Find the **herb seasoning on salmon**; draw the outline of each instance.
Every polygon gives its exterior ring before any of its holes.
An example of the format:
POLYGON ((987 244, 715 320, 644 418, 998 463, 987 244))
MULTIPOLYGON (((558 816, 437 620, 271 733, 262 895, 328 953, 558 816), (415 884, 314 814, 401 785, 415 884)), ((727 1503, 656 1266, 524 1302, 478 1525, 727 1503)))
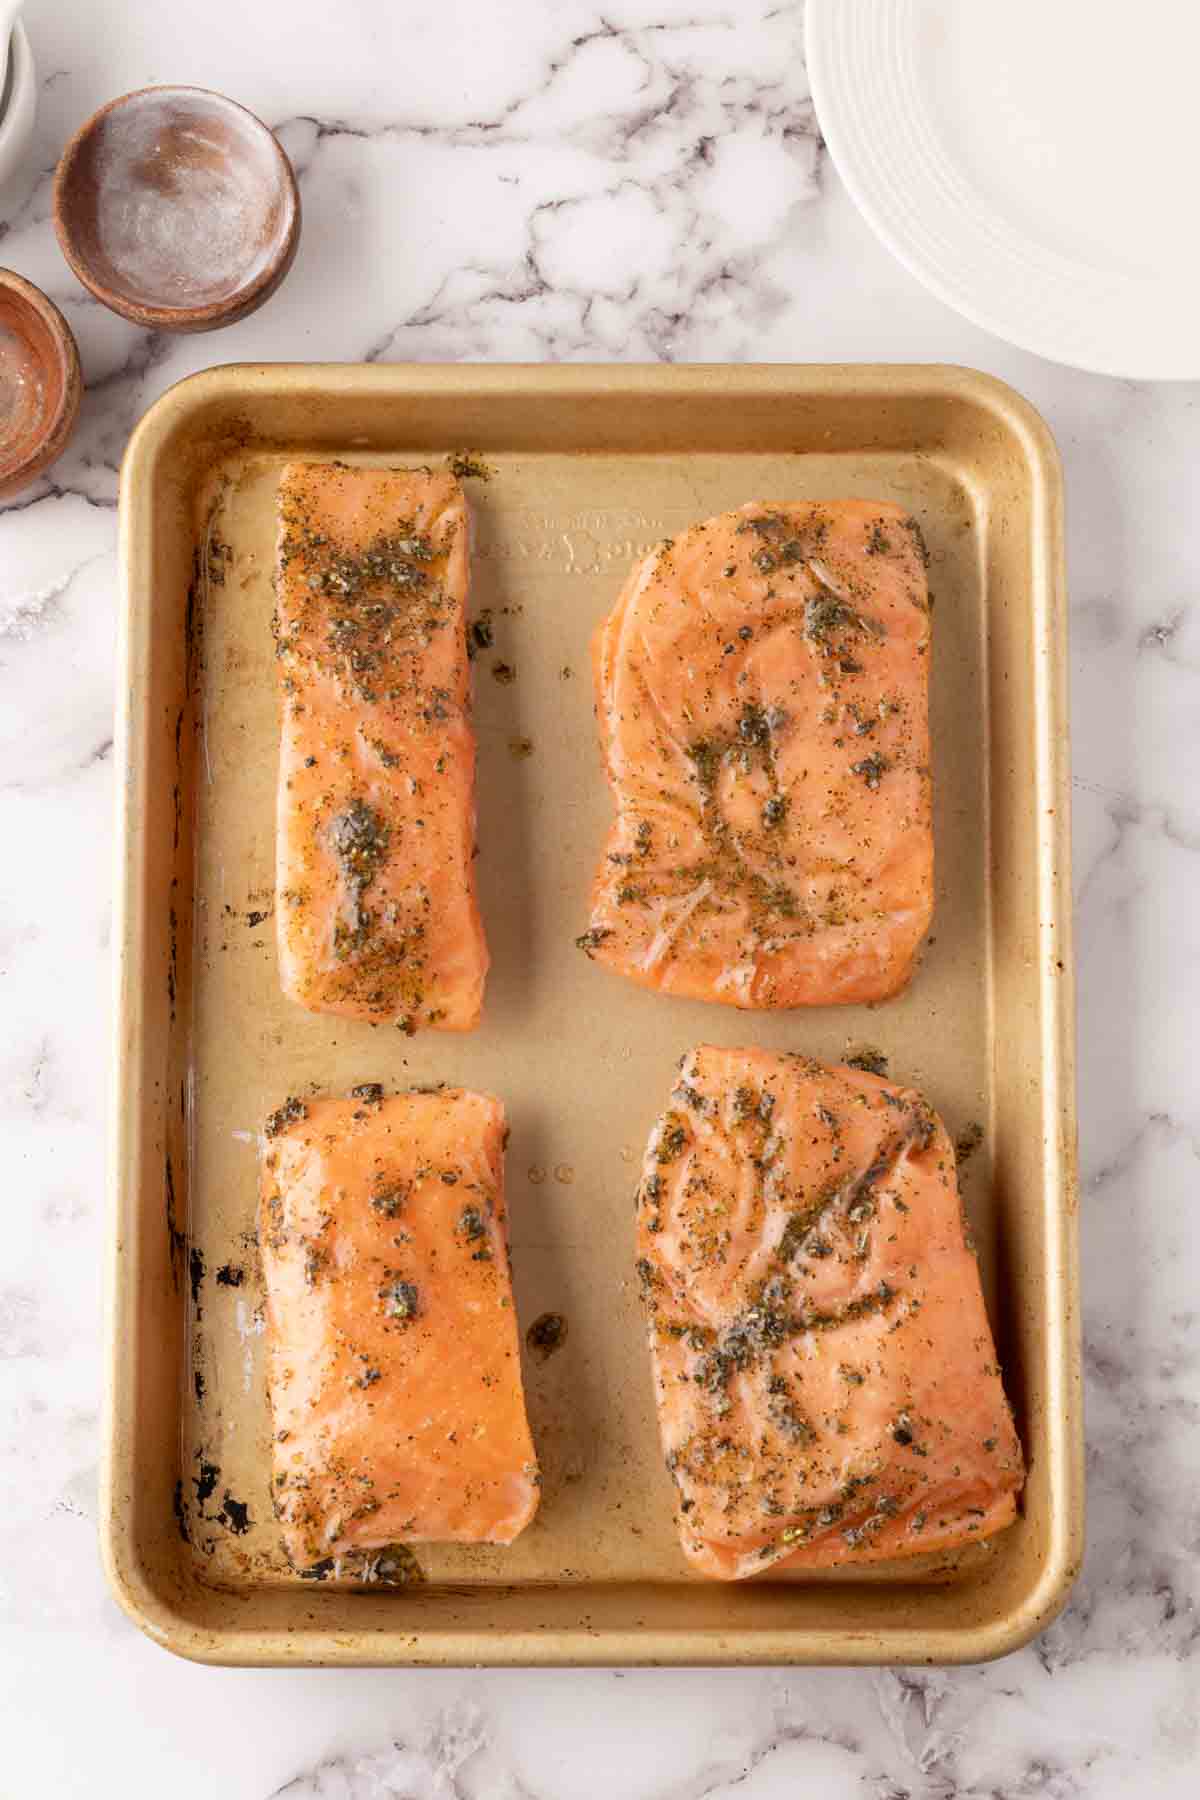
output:
POLYGON ((363 1104, 360 1097, 313 1099, 264 1139, 259 1230, 267 1297, 268 1380, 274 1427, 274 1501, 289 1558, 298 1569, 386 1545, 420 1541, 511 1542, 531 1519, 538 1505, 539 1476, 526 1417, 508 1263, 503 1182, 504 1111, 499 1101, 469 1091, 445 1089, 436 1093, 408 1093, 363 1104))
POLYGON ((984 1538, 1010 1523, 1024 1478, 1022 1454, 1001 1382, 974 1256, 966 1241, 951 1144, 940 1121, 918 1094, 851 1067, 829 1067, 802 1056, 701 1046, 685 1057, 669 1109, 650 1135, 638 1201, 638 1273, 646 1307, 663 1449, 679 1495, 678 1528, 687 1557, 708 1576, 736 1580, 780 1563, 813 1568, 941 1551, 984 1538))
POLYGON ((882 1000, 905 986, 932 915, 933 867, 927 686, 930 621, 922 543, 914 523, 888 503, 747 504, 680 533, 636 565, 594 644, 595 679, 607 771, 618 811, 593 888, 590 926, 582 939, 593 959, 651 988, 752 1009, 882 1000))
POLYGON ((285 992, 310 1010, 452 1030, 470 1029, 478 1022, 488 958, 475 893, 474 739, 469 717, 469 679, 464 613, 468 580, 468 516, 461 484, 448 472, 351 467, 335 463, 293 463, 280 477, 276 631, 282 705, 276 921, 281 979, 285 992))

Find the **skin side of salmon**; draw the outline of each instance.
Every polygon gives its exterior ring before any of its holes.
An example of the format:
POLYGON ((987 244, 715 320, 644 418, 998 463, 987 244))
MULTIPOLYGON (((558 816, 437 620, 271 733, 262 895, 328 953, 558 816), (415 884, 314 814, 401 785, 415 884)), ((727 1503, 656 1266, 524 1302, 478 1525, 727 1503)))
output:
POLYGON ((267 1124, 261 1172, 259 1233, 266 1292, 268 1382, 273 1420, 274 1501, 289 1558, 297 1569, 394 1544, 424 1541, 511 1543, 537 1510, 540 1480, 526 1416, 509 1271, 503 1179, 504 1111, 498 1100, 460 1089, 390 1096, 372 1084, 347 1097, 289 1101, 267 1124))
POLYGON ((467 507, 460 483, 450 473, 297 462, 281 474, 275 628, 282 712, 277 821, 276 929, 281 983, 286 994, 310 1010, 447 1030, 468 1030, 478 1023, 488 959, 475 890, 475 758, 465 626, 469 563, 467 507))
POLYGON ((701 1046, 684 1058, 670 1105, 650 1136, 638 1198, 638 1271, 645 1300, 662 1444, 678 1493, 677 1525, 687 1558, 707 1576, 736 1580, 780 1564, 811 1568, 903 1557, 980 1540, 1011 1523, 1025 1474, 1022 1453, 1001 1382, 974 1255, 966 1242, 952 1143, 920 1095, 853 1068, 826 1066, 801 1056, 701 1046))
POLYGON ((637 564, 593 646, 597 707, 616 815, 595 880, 588 929, 578 942, 595 960, 651 989, 753 1009, 871 1002, 893 995, 907 983, 932 916, 933 860, 928 692, 929 608, 920 528, 896 506, 884 502, 833 501, 798 504, 751 503, 688 528, 637 564))

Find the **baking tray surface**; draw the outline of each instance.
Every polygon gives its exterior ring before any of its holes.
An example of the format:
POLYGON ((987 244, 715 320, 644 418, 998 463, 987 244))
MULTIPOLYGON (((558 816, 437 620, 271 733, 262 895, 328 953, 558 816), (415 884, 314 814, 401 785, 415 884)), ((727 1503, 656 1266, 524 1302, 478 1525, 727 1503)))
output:
POLYGON ((164 395, 135 432, 123 471, 122 831, 105 1554, 118 1597, 151 1634, 183 1654, 225 1662, 700 1662, 973 1660, 1014 1647, 1054 1616, 1078 1564, 1081 1524, 1060 480, 1049 434, 1024 401, 988 377, 948 368, 376 368, 286 366, 209 370, 164 395), (702 1040, 799 1049, 833 1060, 869 1045, 930 1098, 955 1134, 980 1135, 963 1187, 1003 1366, 1031 1469, 1022 1519, 1008 1533, 957 1556, 726 1586, 694 1577, 677 1547, 633 1276, 632 1196, 643 1143, 683 1050, 702 1040), (575 946, 609 813, 593 720, 588 640, 634 558, 690 522, 743 501, 849 497, 896 499, 920 521, 931 555, 937 914, 915 981, 905 995, 880 1007, 746 1014, 642 992, 590 963, 575 946), (508 1181, 517 1304, 523 1327, 550 1310, 568 1322, 554 1355, 528 1354, 524 1375, 545 1484, 538 1518, 513 1547, 417 1546, 421 1579, 398 1588, 299 1578, 285 1563, 271 1514, 260 1282, 254 1240, 257 1130, 285 1095, 368 1082, 451 1082, 497 1092, 510 1110, 508 1181), (467 479, 475 531, 472 610, 493 627, 475 662, 481 897, 493 961, 482 1028, 469 1036, 418 1034, 304 1013, 279 993, 272 916, 277 717, 271 630, 275 482, 294 453, 379 463, 435 463, 469 448, 489 471, 467 479))

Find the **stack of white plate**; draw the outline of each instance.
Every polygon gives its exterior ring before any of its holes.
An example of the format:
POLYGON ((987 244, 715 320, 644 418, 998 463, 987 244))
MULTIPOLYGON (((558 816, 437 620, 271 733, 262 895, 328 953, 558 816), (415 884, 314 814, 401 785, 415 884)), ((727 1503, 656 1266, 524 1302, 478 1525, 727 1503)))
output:
POLYGON ((807 0, 807 59, 819 124, 840 174, 862 213, 895 255, 936 294, 976 323, 1027 349, 1064 363, 1133 379, 1200 378, 1200 235, 1196 183, 1200 168, 1200 6, 1189 0, 1032 0, 807 0))

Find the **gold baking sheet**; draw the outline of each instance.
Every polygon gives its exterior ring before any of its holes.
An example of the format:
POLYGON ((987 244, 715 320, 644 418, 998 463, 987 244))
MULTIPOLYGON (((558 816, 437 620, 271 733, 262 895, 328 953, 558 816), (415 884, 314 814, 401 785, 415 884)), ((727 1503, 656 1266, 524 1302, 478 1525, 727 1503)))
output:
POLYGON ((1081 1525, 1061 502, 1057 460, 1045 427, 1011 390, 970 371, 934 368, 232 368, 192 377, 158 402, 134 435, 121 480, 126 596, 121 737, 124 779, 106 1554, 117 1594, 150 1633, 182 1653, 223 1662, 568 1663, 969 1660, 1012 1648, 1054 1615, 1077 1567, 1081 1525), (632 1274, 632 1196, 641 1149, 682 1051, 702 1040, 799 1048, 830 1059, 869 1044, 930 1098, 954 1132, 984 1129, 963 1184, 1001 1359, 1032 1469, 1022 1519, 1006 1534, 961 1556, 725 1587, 692 1575, 677 1547, 632 1274), (880 1007, 749 1014, 646 993, 593 965, 574 947, 609 813, 592 712, 589 638, 635 556, 688 523, 746 499, 893 498, 919 517, 931 551, 937 916, 908 993, 880 1007), (271 1514, 260 1285, 253 1239, 257 1130, 285 1095, 364 1082, 454 1082, 498 1093, 513 1126, 507 1161, 516 1300, 523 1328, 546 1309, 566 1316, 567 1341, 551 1358, 526 1358, 528 1404, 545 1480, 539 1517, 513 1547, 418 1546, 423 1582, 395 1589, 298 1578, 285 1564, 271 1514), (288 454, 419 464, 469 447, 493 473, 467 482, 475 528, 472 611, 490 610, 495 643, 475 660, 481 898, 493 961, 481 1029, 471 1035, 418 1034, 304 1013, 279 994, 272 923, 277 707, 270 627, 275 482, 288 454))

